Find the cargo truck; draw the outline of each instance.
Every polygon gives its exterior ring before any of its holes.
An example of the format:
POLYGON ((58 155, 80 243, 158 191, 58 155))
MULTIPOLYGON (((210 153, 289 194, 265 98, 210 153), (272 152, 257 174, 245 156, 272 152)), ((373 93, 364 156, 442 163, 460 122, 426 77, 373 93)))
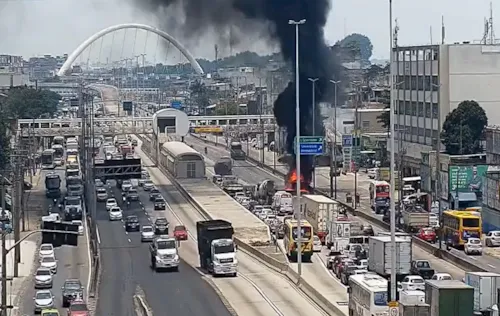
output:
POLYGON ((338 202, 322 195, 316 195, 304 194, 301 199, 301 208, 306 220, 310 223, 313 228, 314 233, 318 236, 323 246, 326 244, 326 237, 330 222, 336 219, 338 212, 338 202))
POLYGON ((218 159, 214 165, 214 170, 215 174, 221 176, 232 175, 232 159, 229 157, 220 157, 222 158, 218 159))
POLYGON ((208 220, 197 222, 197 231, 198 249, 200 261, 200 267, 215 276, 220 275, 228 275, 237 276, 237 269, 238 263, 236 257, 236 248, 233 239, 234 230, 231 223, 224 220, 208 220))
MULTIPOLYGON (((375 236, 369 238, 369 250, 370 254, 368 260, 368 270, 376 273, 387 278, 391 273, 391 236, 375 236)), ((401 279, 410 274, 411 269, 412 251, 412 242, 396 236, 396 267, 397 279, 401 279)))
POLYGON ((491 307, 496 304, 498 297, 498 291, 500 288, 500 274, 491 272, 465 272, 465 283, 470 286, 474 288, 474 312, 482 312, 491 311, 491 307))
POLYGON ((474 288, 458 280, 427 280, 425 286, 425 294, 426 304, 430 305, 431 312, 430 315, 435 316, 469 316, 473 315, 474 305, 474 288))
POLYGON ((426 210, 419 206, 411 205, 406 205, 401 212, 403 223, 403 229, 408 232, 412 233, 417 232, 420 228, 429 227, 429 214, 426 210))
POLYGON ((55 173, 50 173, 45 176, 46 197, 51 198, 58 198, 61 196, 61 192, 60 188, 61 184, 61 180, 59 175, 55 173))

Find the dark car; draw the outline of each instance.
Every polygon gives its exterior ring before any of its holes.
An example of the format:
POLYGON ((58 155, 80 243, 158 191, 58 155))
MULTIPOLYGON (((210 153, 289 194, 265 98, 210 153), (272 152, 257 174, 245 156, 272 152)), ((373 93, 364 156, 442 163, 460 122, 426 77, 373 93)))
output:
POLYGON ((64 307, 68 307, 71 303, 73 300, 78 299, 83 297, 83 286, 79 279, 67 279, 64 283, 61 290, 62 290, 62 306, 64 307))
POLYGON ((166 203, 164 199, 160 196, 154 200, 154 210, 165 210, 166 208, 166 203))
POLYGON ((136 189, 130 189, 127 193, 127 200, 132 201, 138 201, 139 199, 139 195, 136 189))
POLYGON ((152 201, 156 200, 157 198, 161 197, 161 196, 160 192, 152 192, 150 193, 149 194, 149 200, 152 201))
POLYGON ((134 231, 140 231, 140 226, 139 221, 137 216, 127 216, 125 224, 125 228, 127 232, 134 231))
POLYGON ((155 220, 154 225, 155 230, 155 234, 160 235, 168 235, 169 225, 169 224, 168 220, 164 217, 160 217, 155 220))

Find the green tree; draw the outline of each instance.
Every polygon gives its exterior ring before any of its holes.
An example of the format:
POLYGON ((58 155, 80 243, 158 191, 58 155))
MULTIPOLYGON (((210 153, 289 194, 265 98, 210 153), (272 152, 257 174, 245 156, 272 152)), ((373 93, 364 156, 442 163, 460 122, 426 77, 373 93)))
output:
POLYGON ((8 127, 7 112, 5 111, 4 104, 2 104, 2 100, 0 100, 0 171, 5 169, 9 161, 10 153, 10 147, 8 135, 8 127))
POLYGON ((467 154, 475 154, 482 151, 481 142, 483 138, 484 130, 488 123, 488 119, 484 110, 476 101, 470 100, 465 100, 460 103, 457 108, 448 114, 442 128, 441 137, 442 142, 446 149, 447 153, 452 155, 467 154))
POLYGON ((238 109, 236 104, 224 104, 219 106, 218 106, 215 111, 215 115, 234 115, 243 114, 243 112, 242 111, 238 112, 238 109))
POLYGON ((347 36, 338 43, 342 47, 350 49, 355 56, 360 58, 363 63, 369 63, 369 59, 371 58, 373 51, 373 46, 370 39, 366 36, 358 33, 354 33, 347 36))
POLYGON ((27 87, 20 87, 18 88, 14 88, 9 91, 5 104, 8 116, 14 119, 29 119, 43 117, 52 117, 57 110, 58 105, 61 98, 59 94, 53 92, 48 90, 39 90, 27 87))
MULTIPOLYGON (((387 110, 385 111, 384 111, 377 116, 377 122, 381 124, 383 128, 387 128, 388 131, 390 128, 390 112, 391 111, 387 110)), ((390 109, 390 107, 388 104, 385 109, 390 109)))
POLYGON ((201 81, 197 80, 190 85, 190 89, 191 99, 192 104, 200 109, 205 110, 210 104, 210 100, 208 94, 207 88, 206 87, 201 81))

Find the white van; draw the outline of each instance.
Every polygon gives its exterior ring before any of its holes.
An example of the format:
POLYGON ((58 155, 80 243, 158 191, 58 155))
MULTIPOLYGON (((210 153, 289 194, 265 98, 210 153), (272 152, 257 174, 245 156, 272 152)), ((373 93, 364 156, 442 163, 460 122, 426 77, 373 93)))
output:
POLYGON ((272 206, 274 210, 279 214, 277 215, 293 214, 293 197, 290 193, 283 191, 277 191, 273 197, 273 201, 272 206))

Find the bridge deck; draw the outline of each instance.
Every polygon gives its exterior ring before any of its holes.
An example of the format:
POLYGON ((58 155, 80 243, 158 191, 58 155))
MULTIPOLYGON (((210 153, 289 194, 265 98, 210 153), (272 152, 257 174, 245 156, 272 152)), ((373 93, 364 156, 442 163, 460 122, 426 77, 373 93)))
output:
POLYGON ((208 180, 192 179, 177 179, 178 183, 200 204, 204 206, 205 210, 210 214, 212 218, 226 220, 232 223, 235 231, 235 236, 245 242, 253 245, 268 244, 270 240, 270 236, 268 226, 256 217, 250 212, 225 193, 218 187, 208 180))

